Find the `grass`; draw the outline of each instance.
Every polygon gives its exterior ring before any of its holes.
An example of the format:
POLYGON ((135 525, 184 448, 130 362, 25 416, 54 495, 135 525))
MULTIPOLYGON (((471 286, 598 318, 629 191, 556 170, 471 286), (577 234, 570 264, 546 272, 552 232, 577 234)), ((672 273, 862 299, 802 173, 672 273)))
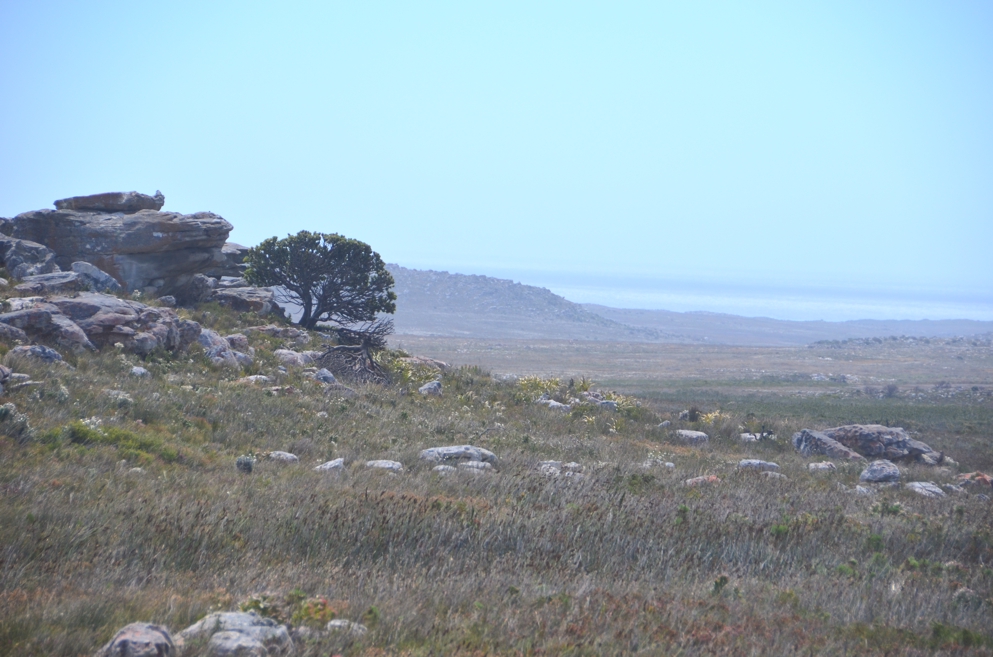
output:
MULTIPOLYGON (((587 406, 565 414, 531 402, 544 391, 562 400, 576 393, 543 378, 502 382, 476 366, 446 372, 440 399, 410 392, 423 373, 403 371, 406 386, 358 388, 355 398, 331 395, 297 371, 279 374, 272 351, 288 343, 255 334, 256 371, 271 376, 278 391, 233 382, 244 373, 214 368, 196 350, 179 358, 162 355, 144 361, 112 350, 72 358, 74 369, 16 365, 43 385, 11 391, 6 397, 31 419, 34 438, 0 437, 0 655, 90 655, 123 625, 142 619, 180 630, 212 610, 254 605, 300 623, 325 621, 331 615, 368 624, 367 636, 335 636, 297 648, 301 655, 560 654, 992 654, 993 640, 988 629, 993 593, 993 504, 971 497, 931 500, 899 489, 867 499, 839 490, 857 484, 860 466, 842 463, 834 473, 814 475, 786 443, 793 430, 875 419, 904 421, 937 449, 945 449, 968 470, 993 463, 987 430, 992 412, 988 398, 965 396, 927 399, 806 396, 679 384, 636 397, 617 394, 619 412, 587 406), (498 454, 498 473, 441 477, 416 459, 423 447, 472 443, 498 454), (282 465, 261 458, 250 476, 235 470, 236 456, 275 450, 297 453, 301 465, 282 465), (539 460, 574 460, 586 467, 583 478, 546 478, 536 470, 539 460), (736 470, 738 458, 775 460, 788 480, 774 480, 736 470), (709 446, 692 448, 669 442, 676 428, 698 428, 712 435, 709 446), (742 426, 773 429, 781 440, 744 446, 735 439, 742 426), (407 470, 397 477, 364 468, 365 459, 399 459, 407 470), (348 467, 339 475, 314 472, 312 465, 343 456, 348 467), (722 483, 687 489, 681 481, 700 474, 718 474, 722 483), (678 410, 698 405, 712 421, 680 422, 678 410), (129 376, 135 363, 151 370, 148 380, 129 376)), ((262 320, 210 307, 193 317, 229 332, 262 320)), ((911 467, 907 478, 949 482, 955 472, 911 467)))

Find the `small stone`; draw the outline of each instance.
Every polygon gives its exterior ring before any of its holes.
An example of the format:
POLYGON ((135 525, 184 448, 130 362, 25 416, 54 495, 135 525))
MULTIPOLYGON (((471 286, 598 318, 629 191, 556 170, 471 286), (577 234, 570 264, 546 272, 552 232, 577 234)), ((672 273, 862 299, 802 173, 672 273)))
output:
POLYGON ((166 295, 158 298, 159 302, 162 306, 169 308, 175 308, 177 304, 175 296, 170 295, 166 295))
POLYGON ((664 467, 668 469, 675 469, 675 464, 671 462, 666 462, 665 464, 664 462, 664 467))
POLYGON ((686 444, 697 445, 705 443, 709 441, 709 437, 706 433, 699 431, 681 429, 676 431, 676 437, 686 444))
POLYGON ((834 463, 827 461, 822 462, 808 463, 808 470, 812 472, 818 472, 833 471, 837 469, 834 463))
POLYGON ((237 379, 234 383, 239 384, 246 384, 259 385, 267 383, 270 381, 270 378, 264 375, 251 375, 237 379))
POLYGON ((404 469, 402 464, 396 461, 390 460, 372 460, 366 462, 366 467, 376 469, 382 469, 397 473, 402 472, 404 469))
POLYGON ((134 366, 131 368, 130 375, 138 377, 148 377, 152 375, 146 368, 139 366, 134 366))
POLYGON ((562 403, 552 399, 538 399, 535 403, 540 405, 544 405, 553 410, 563 411, 563 412, 571 410, 571 405, 562 403))
POLYGON ((275 461, 285 463, 295 463, 299 462, 299 458, 295 455, 291 453, 283 451, 274 451, 269 454, 269 459, 275 461))
POLYGON ((739 462, 738 467, 742 469, 747 469, 765 471, 777 471, 781 468, 778 464, 756 459, 744 459, 739 462))
POLYGON ((942 498, 946 496, 945 492, 938 486, 932 482, 922 482, 910 482, 905 485, 905 487, 923 496, 931 498, 942 498))
POLYGON ((860 481, 865 482, 895 482, 900 480, 900 472, 896 465, 887 460, 878 460, 873 462, 860 474, 860 481))
POLYGON ((715 475, 707 475, 688 479, 684 482, 686 486, 693 487, 705 484, 713 484, 720 483, 720 478, 715 475))
POLYGON ((458 461, 480 461, 490 463, 496 463, 497 459, 494 453, 484 449, 470 445, 435 447, 422 450, 418 456, 422 460, 439 462, 458 461))
POLYGON ((355 635, 364 635, 369 631, 364 625, 343 619, 334 619, 329 621, 326 627, 326 631, 346 631, 355 635))
POLYGON ((309 365, 313 362, 313 358, 306 353, 302 353, 286 349, 276 349, 273 353, 283 366, 288 367, 305 367, 309 365))
POLYGON ((854 490, 857 495, 868 496, 876 495, 876 491, 871 488, 858 485, 854 490))
POLYGON ((440 396, 442 393, 442 382, 436 380, 423 385, 418 388, 418 392, 423 395, 440 396))
POLYGON ((659 428, 663 429, 668 427, 671 426, 671 421, 667 420, 665 420, 659 424, 658 427, 659 428))
POLYGON ((336 379, 332 373, 326 368, 321 368, 313 374, 314 379, 322 383, 327 384, 333 384, 337 383, 336 379))
POLYGON ((785 480, 789 479, 783 474, 778 472, 772 471, 762 471, 761 475, 769 479, 785 480))
POLYGON ((326 472, 335 471, 340 471, 344 469, 344 458, 336 458, 336 459, 323 463, 315 467, 314 470, 326 472))
POLYGON ((247 474, 251 474, 255 465, 256 459, 250 456, 239 456, 236 460, 236 466, 239 471, 247 474))
POLYGON ((33 345, 29 346, 18 346, 11 349, 8 353, 11 358, 22 357, 40 361, 49 364, 64 362, 62 356, 55 350, 42 345, 33 345))

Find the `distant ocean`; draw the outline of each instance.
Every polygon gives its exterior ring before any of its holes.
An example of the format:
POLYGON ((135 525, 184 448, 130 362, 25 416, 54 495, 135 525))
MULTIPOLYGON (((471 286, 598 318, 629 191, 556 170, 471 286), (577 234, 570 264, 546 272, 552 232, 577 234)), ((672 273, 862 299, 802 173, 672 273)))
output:
POLYGON ((618 308, 643 309, 660 309, 678 312, 703 311, 751 317, 766 317, 785 320, 813 320, 840 321, 864 319, 900 320, 922 320, 963 319, 993 321, 993 282, 988 290, 975 290, 899 287, 855 287, 788 284, 774 286, 739 283, 660 280, 648 280, 625 277, 607 278, 536 271, 497 271, 486 274, 546 288, 572 302, 597 304, 618 308))

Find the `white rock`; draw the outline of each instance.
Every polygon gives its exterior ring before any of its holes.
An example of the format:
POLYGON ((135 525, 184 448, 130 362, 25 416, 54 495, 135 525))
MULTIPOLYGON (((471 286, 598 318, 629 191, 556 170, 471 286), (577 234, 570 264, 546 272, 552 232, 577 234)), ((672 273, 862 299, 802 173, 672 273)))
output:
POLYGON ((459 445, 455 446, 434 447, 422 450, 419 455, 419 459, 429 461, 442 462, 462 460, 471 461, 481 461, 489 463, 496 463, 497 459, 495 454, 485 449, 469 445, 459 445))
POLYGON ((338 471, 344 469, 344 458, 336 458, 336 459, 323 463, 315 467, 314 470, 319 471, 338 471))
POLYGON ((787 477, 781 473, 773 471, 764 471, 760 474, 767 478, 772 479, 787 480, 787 477))
POLYGON ((945 492, 938 486, 932 482, 910 482, 905 485, 905 487, 923 496, 933 498, 941 498, 946 496, 945 492))
POLYGON ((457 471, 455 467, 447 465, 436 465, 431 470, 440 474, 449 474, 457 471))
POLYGON ((133 366, 130 372, 131 376, 142 377, 149 377, 151 374, 146 368, 138 366, 133 366))
POLYGON ((297 463, 299 459, 296 455, 283 451, 274 451, 269 454, 269 459, 275 461, 285 463, 297 463))
POLYGON ((701 444, 709 441, 709 437, 706 433, 699 431, 681 429, 676 431, 676 435, 679 439, 688 444, 701 444))
POLYGON ((567 411, 572 409, 570 405, 561 403, 551 399, 540 399, 536 401, 537 404, 546 405, 549 409, 563 411, 567 411))
POLYGON ((493 466, 489 463, 480 461, 466 461, 458 463, 458 467, 463 469, 480 471, 491 470, 493 466))
POLYGON ((748 469, 766 471, 777 471, 781 468, 778 464, 757 459, 744 459, 738 462, 738 467, 742 469, 748 469))
POLYGON ((433 381, 423 385, 418 388, 418 392, 423 395, 441 396, 442 392, 442 385, 441 381, 433 381))
POLYGON ((827 461, 822 462, 808 463, 808 470, 812 472, 828 471, 832 471, 837 469, 834 463, 827 461))
POLYGON ((276 349, 273 353, 283 366, 292 366, 305 367, 313 362, 313 358, 307 353, 302 353, 286 349, 276 349))
POLYGON ((896 465, 890 461, 884 459, 871 462, 868 466, 860 475, 860 481, 867 482, 895 482, 899 480, 900 476, 900 472, 896 465))
POLYGON ((403 472, 403 465, 397 461, 389 460, 371 460, 366 462, 366 466, 369 468, 379 469, 383 469, 394 472, 403 472))
POLYGON ((343 619, 333 619, 327 624, 326 629, 329 631, 347 631, 356 635, 364 635, 369 631, 364 625, 343 619))
POLYGON ((217 612, 209 615, 179 633, 179 638, 187 645, 193 642, 203 641, 209 638, 208 653, 211 657, 238 657, 259 655, 263 656, 267 655, 266 650, 270 648, 277 654, 292 651, 293 645, 286 627, 277 623, 271 619, 261 617, 254 612, 217 612), (256 643, 261 647, 261 652, 257 652, 256 643), (219 634, 223 634, 215 642, 214 638, 219 634))

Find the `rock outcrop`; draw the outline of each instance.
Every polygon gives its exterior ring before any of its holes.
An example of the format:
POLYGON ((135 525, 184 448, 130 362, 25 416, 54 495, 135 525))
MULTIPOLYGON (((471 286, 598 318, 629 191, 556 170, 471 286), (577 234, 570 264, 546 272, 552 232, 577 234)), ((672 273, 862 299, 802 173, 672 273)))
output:
POLYGON ((805 456, 819 455, 850 460, 863 460, 862 456, 824 433, 807 429, 803 429, 792 436, 792 441, 795 449, 805 456))
POLYGON ((934 466, 945 458, 925 443, 912 439, 903 428, 872 424, 852 424, 824 430, 823 434, 867 458, 880 458, 892 461, 908 459, 934 466))
POLYGON ((179 633, 179 637, 187 648, 192 644, 201 644, 206 641, 207 647, 206 653, 212 657, 260 656, 287 654, 293 652, 293 642, 286 627, 269 618, 262 617, 254 613, 232 612, 221 612, 210 614, 198 622, 179 633))
POLYGON ((47 340, 72 349, 94 349, 109 344, 121 343, 129 351, 145 355, 158 348, 180 353, 196 340, 201 330, 198 323, 179 318, 175 311, 168 308, 158 308, 100 293, 87 292, 73 297, 33 298, 17 299, 13 311, 0 314, 0 322, 22 331, 31 339, 47 340))
POLYGON ((0 258, 9 273, 16 278, 22 278, 29 276, 52 273, 60 270, 56 262, 56 255, 52 250, 41 244, 31 241, 4 236, 0 236, 0 258))
POLYGON ((212 270, 227 261, 222 249, 233 226, 222 218, 210 212, 201 212, 189 215, 159 211, 164 200, 161 196, 150 197, 134 193, 113 193, 67 199, 57 202, 57 210, 46 209, 22 213, 0 225, 0 231, 10 237, 43 245, 55 252, 55 264, 62 269, 69 269, 74 262, 85 261, 109 274, 127 290, 156 295, 183 294, 195 274, 212 270))

